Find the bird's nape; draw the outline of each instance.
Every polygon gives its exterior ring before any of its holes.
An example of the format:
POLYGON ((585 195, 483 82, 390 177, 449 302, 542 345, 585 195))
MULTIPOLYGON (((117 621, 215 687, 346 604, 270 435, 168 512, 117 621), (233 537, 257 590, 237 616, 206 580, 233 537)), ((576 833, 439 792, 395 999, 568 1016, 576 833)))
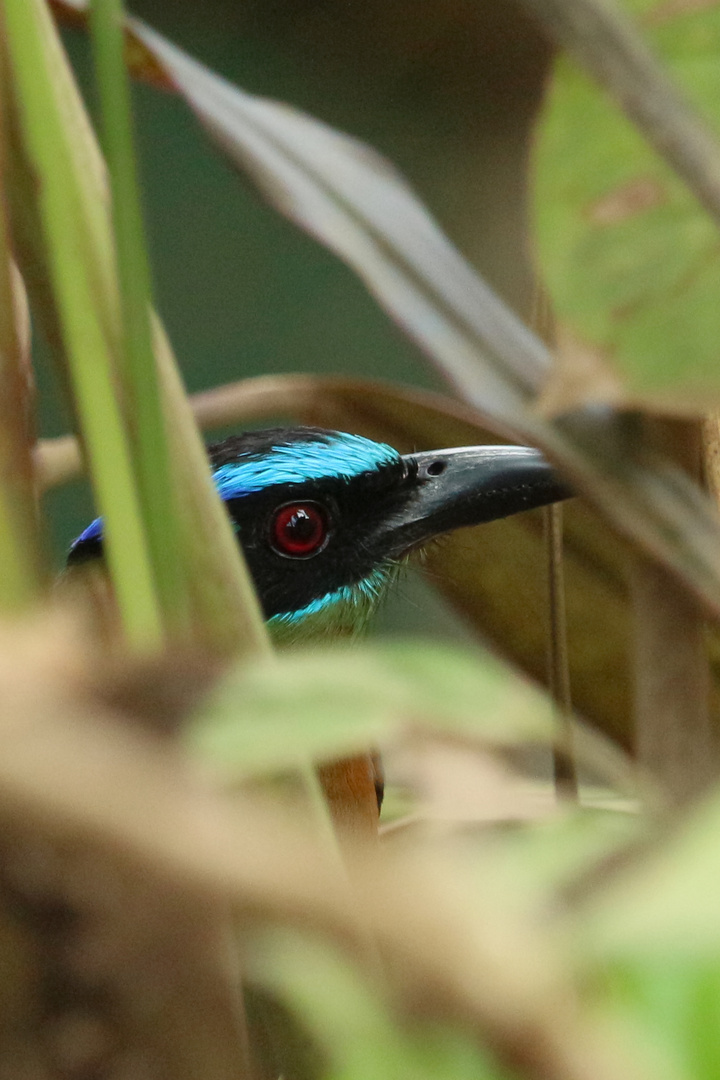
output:
MULTIPOLYGON (((249 432, 208 448, 216 486, 226 504, 273 635, 283 643, 360 632, 389 589, 409 553, 439 535, 461 527, 479 524, 566 498, 572 494, 537 450, 510 446, 460 448, 402 456, 391 447, 353 434, 307 427, 249 432)), ((102 556, 102 522, 98 518, 73 542, 67 563, 74 565, 102 556)))

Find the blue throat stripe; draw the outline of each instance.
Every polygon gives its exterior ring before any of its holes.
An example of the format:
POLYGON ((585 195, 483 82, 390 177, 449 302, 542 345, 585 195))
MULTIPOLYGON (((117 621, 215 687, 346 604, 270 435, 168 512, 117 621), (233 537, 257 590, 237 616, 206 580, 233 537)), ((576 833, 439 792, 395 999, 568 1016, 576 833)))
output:
POLYGON ((386 594, 390 585, 400 572, 401 563, 387 563, 376 568, 364 579, 352 585, 342 586, 312 601, 301 609, 277 614, 271 617, 267 624, 275 641, 280 644, 303 639, 304 633, 313 636, 340 633, 356 635, 363 631, 370 617, 386 594))
POLYGON ((397 571, 395 564, 387 564, 372 570, 368 577, 352 585, 344 585, 311 602, 301 609, 288 612, 282 612, 270 618, 269 625, 281 623, 288 624, 300 623, 310 616, 316 615, 330 611, 338 605, 346 606, 349 613, 359 608, 374 606, 382 597, 389 581, 397 571))

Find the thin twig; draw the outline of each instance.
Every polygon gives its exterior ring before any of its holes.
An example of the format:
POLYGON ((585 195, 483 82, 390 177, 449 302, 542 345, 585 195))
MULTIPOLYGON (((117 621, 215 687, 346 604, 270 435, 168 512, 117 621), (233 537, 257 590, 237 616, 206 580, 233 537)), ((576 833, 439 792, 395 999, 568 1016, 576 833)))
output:
POLYGON ((702 424, 702 437, 703 467, 705 484, 716 506, 720 509, 720 414, 715 412, 706 416, 702 424))
MULTIPOLYGON (((205 430, 223 427, 242 421, 295 412, 299 408, 318 400, 320 392, 316 377, 299 375, 290 377, 268 376, 242 380, 200 392, 190 396, 193 412, 200 427, 205 430)), ((36 451, 36 461, 39 487, 43 491, 69 482, 83 474, 83 465, 78 441, 72 434, 55 438, 39 440, 36 451)))
MULTIPOLYGON (((563 541, 564 537, 564 521, 562 504, 556 504, 543 509, 544 541, 547 563, 548 605, 547 684, 554 703, 557 733, 553 751, 553 765, 555 790, 558 800, 578 802, 579 786, 575 759, 566 618, 563 541)), ((556 327, 549 295, 537 282, 534 293, 531 325, 555 353, 556 327)))
POLYGON ((535 16, 551 37, 563 46, 604 87, 662 157, 684 180, 712 216, 720 223, 720 145, 707 125, 673 82, 628 18, 609 0, 521 0, 525 8, 535 16))
POLYGON ((559 799, 578 802, 579 788, 574 749, 572 709, 568 655, 563 556, 563 512, 560 503, 545 508, 544 515, 548 578, 549 633, 548 652, 548 684, 555 706, 558 731, 553 751, 554 776, 556 792, 559 799))

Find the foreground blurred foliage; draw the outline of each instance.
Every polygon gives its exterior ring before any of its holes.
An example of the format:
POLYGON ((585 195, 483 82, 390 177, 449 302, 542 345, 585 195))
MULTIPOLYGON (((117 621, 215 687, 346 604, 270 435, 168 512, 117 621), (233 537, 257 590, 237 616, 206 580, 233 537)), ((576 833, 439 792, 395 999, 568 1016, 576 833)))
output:
MULTIPOLYGON (((493 656, 411 644, 269 656, 254 597, 209 474, 167 339, 151 311, 149 282, 128 298, 128 281, 144 258, 142 234, 121 237, 137 194, 134 178, 121 175, 132 132, 110 155, 109 179, 44 0, 1 0, 0 307, 3 406, 0 412, 0 822, 0 1077, 227 1078, 450 1078, 577 1080, 715 1078, 720 1057, 720 921, 716 909, 718 793, 706 790, 701 806, 669 812, 674 786, 649 777, 617 747, 632 745, 630 681, 650 686, 656 702, 684 627, 707 630, 713 650, 720 602, 720 525, 679 446, 645 423, 603 411, 547 422, 534 407, 551 371, 551 354, 458 254, 394 168, 368 148, 287 107, 252 97, 224 82, 139 22, 127 24, 130 69, 188 102, 217 146, 252 177, 273 204, 348 262, 465 402, 365 381, 272 378, 209 392, 193 403, 206 427, 279 414, 367 433, 404 449, 513 438, 537 442, 563 466, 589 502, 568 509, 566 552, 570 672, 580 713, 615 738, 613 744, 573 719, 572 736, 582 781, 580 803, 559 802, 548 777, 561 726, 547 694, 493 656), (77 443, 34 446, 25 293, 53 351, 110 541, 109 570, 120 616, 97 630, 96 613, 70 583, 51 591, 36 492, 78 469, 77 443), (314 768, 380 746, 393 782, 379 841, 333 825, 317 791, 314 768), (631 602, 634 568, 650 566, 670 599, 662 651, 633 674, 631 641, 644 635, 654 612, 631 602), (159 446, 170 496, 155 521, 148 447, 159 446), (133 334, 155 351, 151 374, 132 358, 133 334), (164 522, 174 540, 166 566, 157 529, 164 522)), ((427 556, 426 566, 480 633, 539 681, 545 680, 548 626, 542 521, 527 515, 451 540, 427 556)), ((100 79, 111 79, 103 126, 110 130, 123 108, 119 6, 108 3, 94 29, 100 79)), ((573 119, 560 88, 544 139, 573 119)), ((82 2, 54 0, 56 13, 85 25, 82 2)), ((553 214, 545 161, 538 189, 542 214, 553 214)), ((642 385, 664 390, 668 380, 647 364, 642 385)), ((684 793, 699 794, 704 779, 685 766, 684 793)), ((550 265, 548 278, 561 304, 565 278, 550 265)), ((671 377, 693 395, 696 372, 671 377)), ((697 676, 695 666, 676 675, 680 689, 697 676)), ((665 693, 671 709, 684 699, 673 684, 665 693)), ((713 740, 695 748, 712 766, 713 740)))

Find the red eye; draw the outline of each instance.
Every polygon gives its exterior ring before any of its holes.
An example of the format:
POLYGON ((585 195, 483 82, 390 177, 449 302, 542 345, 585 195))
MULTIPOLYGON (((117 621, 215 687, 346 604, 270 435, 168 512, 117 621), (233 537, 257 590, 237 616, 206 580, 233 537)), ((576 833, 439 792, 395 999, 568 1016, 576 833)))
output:
POLYGON ((291 503, 282 507, 275 513, 271 527, 271 542, 276 552, 284 556, 294 558, 308 558, 318 553, 325 545, 328 535, 328 520, 324 509, 316 503, 291 503))

